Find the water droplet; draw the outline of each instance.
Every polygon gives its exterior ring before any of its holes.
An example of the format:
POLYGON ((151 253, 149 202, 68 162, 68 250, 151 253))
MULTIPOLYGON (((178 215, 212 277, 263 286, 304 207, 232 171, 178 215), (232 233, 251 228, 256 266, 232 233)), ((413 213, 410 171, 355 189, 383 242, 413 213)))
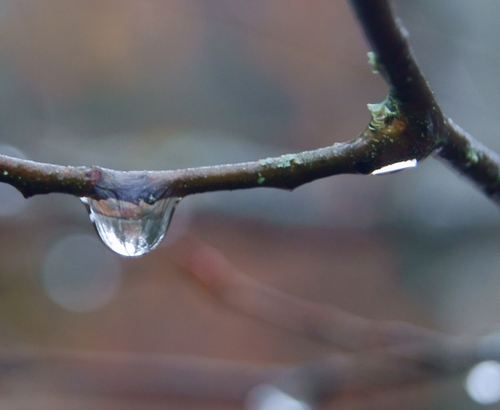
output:
POLYGON ((388 174, 397 172, 410 168, 412 168, 416 167, 418 163, 417 159, 413 159, 411 160, 403 161, 394 163, 380 168, 372 172, 371 175, 377 175, 388 174))
POLYGON ((84 197, 80 199, 85 205, 89 213, 90 219, 94 224, 99 235, 104 243, 113 251, 123 256, 136 257, 144 254, 156 248, 163 238, 169 226, 175 207, 181 198, 173 197, 158 200, 151 205, 141 200, 138 204, 116 199, 96 200, 84 197))

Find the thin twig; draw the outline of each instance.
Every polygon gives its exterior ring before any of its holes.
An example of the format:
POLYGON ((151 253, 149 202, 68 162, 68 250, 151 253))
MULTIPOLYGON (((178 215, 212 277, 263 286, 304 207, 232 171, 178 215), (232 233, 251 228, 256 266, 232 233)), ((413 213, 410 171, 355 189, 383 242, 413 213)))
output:
POLYGON ((380 352, 372 354, 337 354, 315 361, 298 365, 265 365, 181 355, 169 355, 145 353, 89 352, 79 350, 30 348, 26 349, 0 349, 0 379, 5 386, 21 379, 24 386, 43 386, 46 390, 68 394, 81 394, 161 396, 182 395, 193 397, 218 398, 243 400, 254 387, 264 384, 271 384, 297 395, 320 397, 348 390, 404 383, 443 373, 426 366, 380 352))
POLYGON ((303 331, 301 320, 312 314, 310 320, 313 324, 325 327, 323 335, 329 343, 342 344, 350 337, 352 342, 346 346, 364 350, 351 353, 337 353, 314 361, 293 365, 274 364, 263 365, 190 356, 143 353, 91 352, 62 349, 0 349, 0 381, 10 385, 21 379, 24 386, 43 386, 45 390, 74 394, 87 394, 159 396, 179 395, 242 400, 258 385, 274 385, 290 394, 316 403, 341 392, 371 391, 375 388, 392 388, 418 382, 425 382, 462 373, 480 360, 500 359, 500 334, 494 334, 479 338, 451 337, 408 324, 384 322, 358 318, 334 307, 318 306, 311 310, 310 303, 271 289, 247 278, 233 268, 222 255, 207 245, 191 240, 171 251, 187 273, 197 280, 225 305, 307 337, 314 338, 318 336, 315 332, 303 331), (326 312, 326 317, 313 317, 318 313, 326 312), (339 326, 332 334, 328 328, 339 326))
POLYGON ((410 117, 409 122, 416 126, 421 123, 421 138, 417 138, 413 143, 417 144, 419 140, 432 139, 432 151, 461 174, 466 176, 487 195, 500 204, 500 157, 477 141, 448 118, 444 116, 409 47, 406 31, 394 14, 390 3, 386 0, 350 0, 367 38, 375 53, 375 69, 380 71, 390 88, 390 92, 400 104, 400 110, 410 117))
POLYGON ((0 181, 13 185, 26 197, 54 192, 65 193, 81 197, 86 196, 101 199, 112 197, 134 202, 142 200, 150 203, 167 196, 182 197, 201 192, 267 187, 292 189, 317 179, 339 174, 368 174, 386 165, 407 160, 421 160, 434 152, 476 183, 490 196, 496 199, 500 194, 500 160, 496 155, 480 145, 443 115, 411 52, 404 29, 395 17, 387 0, 350 0, 373 51, 372 68, 382 74, 389 87, 389 97, 379 105, 371 105, 372 121, 359 136, 348 142, 335 144, 329 147, 245 163, 164 171, 118 171, 97 167, 76 167, 47 164, 0 156, 0 181))
POLYGON ((479 188, 494 201, 500 205, 500 157, 495 153, 473 138, 450 119, 447 119, 448 126, 445 140, 440 149, 436 152, 438 156, 460 173, 468 178, 479 188))
POLYGON ((348 354, 338 354, 307 364, 297 366, 290 370, 300 382, 296 381, 287 373, 287 383, 300 385, 302 390, 309 389, 319 395, 354 389, 363 389, 376 386, 393 386, 420 381, 431 381, 436 378, 458 374, 468 369, 481 360, 494 360, 500 358, 500 334, 493 334, 481 337, 454 337, 407 323, 365 319, 346 312, 334 306, 309 302, 264 285, 244 275, 232 266, 217 250, 198 240, 191 238, 172 247, 171 252, 172 258, 182 267, 185 274, 194 280, 225 306, 304 337, 314 340, 320 339, 330 344, 355 351, 348 354))
POLYGON ((411 343, 437 341, 444 335, 405 322, 378 321, 370 320, 344 311, 334 306, 306 301, 265 285, 243 274, 233 267, 222 254, 212 247, 194 238, 189 238, 178 242, 170 247, 169 251, 174 261, 183 268, 188 277, 193 279, 213 296, 229 307, 271 324, 308 338, 322 340, 328 344, 350 350, 363 350, 411 343))
POLYGON ((496 199, 500 194, 500 161, 498 157, 468 136, 443 115, 411 52, 404 29, 395 17, 388 0, 350 0, 374 52, 372 56, 372 68, 382 74, 389 87, 389 97, 379 105, 371 105, 372 121, 359 136, 348 142, 335 144, 329 147, 245 163, 164 171, 141 171, 125 172, 95 167, 75 167, 46 164, 0 156, 0 181, 13 185, 26 197, 54 192, 104 199, 110 197, 135 202, 142 200, 150 203, 167 196, 183 197, 192 194, 213 191, 267 187, 291 189, 320 178, 340 174, 368 174, 386 165, 407 160, 422 160, 434 152, 479 185, 488 195, 496 199))
POLYGON ((28 348, 8 349, 0 349, 0 379, 3 385, 9 380, 22 380, 24 385, 33 384, 43 386, 46 390, 71 393, 126 395, 172 395, 176 394, 197 397, 223 397, 227 399, 242 399, 252 387, 265 382, 274 376, 275 366, 261 366, 248 363, 183 355, 169 355, 146 353, 116 352, 92 352, 80 350, 28 348))
POLYGON ((0 182, 8 183, 15 187, 26 197, 42 194, 55 193, 65 193, 81 197, 93 197, 98 199, 115 198, 131 201, 141 200, 150 203, 167 196, 181 197, 202 192, 267 187, 286 189, 290 190, 317 179, 340 174, 367 174, 386 165, 410 159, 421 159, 427 153, 414 151, 412 147, 399 143, 398 136, 404 132, 406 125, 400 120, 396 128, 392 123, 396 114, 388 114, 384 116, 390 119, 390 123, 378 123, 377 127, 370 126, 351 142, 337 143, 329 147, 250 162, 166 171, 119 171, 97 167, 73 167, 33 162, 0 155, 0 182))
POLYGON ((264 384, 273 385, 297 396, 303 396, 315 401, 342 392, 380 387, 394 387, 417 382, 429 381, 462 372, 476 361, 477 357, 470 345, 445 353, 460 365, 452 367, 438 366, 420 359, 434 354, 436 362, 444 355, 425 344, 406 348, 408 355, 397 354, 385 349, 346 354, 338 353, 313 361, 295 365, 277 364, 266 365, 185 355, 171 355, 147 353, 115 352, 92 352, 79 350, 30 348, 0 349, 0 380, 2 384, 12 386, 17 380, 30 389, 43 387, 47 391, 71 394, 91 394, 133 396, 165 396, 180 395, 192 397, 219 398, 234 400, 242 400, 256 387, 264 384))

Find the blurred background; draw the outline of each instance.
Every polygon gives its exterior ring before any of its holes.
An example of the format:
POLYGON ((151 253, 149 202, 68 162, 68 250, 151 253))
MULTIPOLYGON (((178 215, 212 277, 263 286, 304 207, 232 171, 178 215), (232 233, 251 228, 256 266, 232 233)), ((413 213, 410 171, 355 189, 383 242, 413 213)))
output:
MULTIPOLYGON (((323 357, 331 351, 324 346, 289 334, 228 310, 194 287, 168 257, 168 246, 189 233, 219 249, 237 269, 269 285, 311 301, 329 303, 368 318, 405 320, 455 334, 479 334, 495 330, 500 322, 500 236, 498 207, 440 162, 431 157, 414 169, 387 176, 340 176, 318 181, 289 192, 268 189, 203 194, 185 198, 180 203, 167 236, 158 249, 139 259, 126 259, 112 253, 101 244, 78 198, 53 194, 24 200, 15 190, 0 185, 0 347, 34 346, 107 351, 185 354, 258 363, 296 363, 323 357)), ((367 45, 346 0, 44 0, 1 0, 0 11, 0 153, 64 165, 96 165, 123 170, 168 169, 245 161, 325 146, 352 138, 364 129, 370 117, 365 103, 381 102, 387 93, 381 77, 372 74, 366 58, 367 45)), ((480 141, 499 153, 500 70, 499 27, 500 5, 497 1, 397 0, 395 6, 410 34, 416 56, 445 112, 480 141)), ((330 408, 477 409, 457 378, 434 385, 333 400, 330 408)), ((69 408, 146 408, 140 400, 58 397, 21 383, 0 385, 2 408, 69 408)), ((187 398, 177 398, 162 408, 242 408, 235 404, 192 402, 187 398)))

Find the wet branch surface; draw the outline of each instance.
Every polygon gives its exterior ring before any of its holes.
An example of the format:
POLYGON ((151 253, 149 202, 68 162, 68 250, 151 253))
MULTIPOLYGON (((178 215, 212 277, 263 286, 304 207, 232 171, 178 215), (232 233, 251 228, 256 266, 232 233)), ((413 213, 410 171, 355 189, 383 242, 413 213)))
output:
MULTIPOLYGON (((30 374, 35 381, 47 384, 57 390, 137 394, 181 394, 242 399, 256 384, 273 384, 295 395, 318 401, 325 396, 344 391, 425 381, 462 372, 478 361, 500 358, 500 335, 477 338, 453 337, 406 323, 368 320, 345 312, 335 307, 305 301, 258 283, 234 269, 219 252, 200 242, 191 241, 179 244, 176 249, 178 263, 190 277, 227 306, 296 334, 346 350, 314 362, 290 366, 277 365, 263 366, 190 357, 136 354, 91 353, 55 350, 16 350, 0 351, 1 378, 30 374), (51 369, 52 379, 45 377, 47 368, 51 369), (78 384, 67 382, 76 379, 84 381, 78 384)), ((422 160, 433 154, 450 164, 497 202, 500 198, 500 158, 477 142, 442 113, 410 50, 404 30, 395 17, 387 0, 350 0, 373 51, 372 68, 380 73, 388 84, 389 94, 383 103, 371 106, 372 120, 363 132, 353 140, 321 149, 245 163, 165 171, 138 171, 124 172, 96 167, 75 167, 46 164, 0 156, 0 180, 17 188, 25 197, 56 192, 99 199, 112 197, 132 201, 154 202, 160 198, 171 196, 181 197, 211 191, 267 187, 291 189, 317 179, 339 174, 368 174, 386 165, 411 159, 422 160)))
POLYGON ((211 191, 245 189, 261 187, 292 189, 317 179, 340 174, 368 174, 384 166, 407 160, 421 160, 432 154, 436 154, 474 182, 489 196, 497 201, 500 194, 500 158, 476 141, 443 115, 411 52, 404 30, 394 15, 388 0, 351 0, 352 5, 373 51, 371 58, 372 69, 382 75, 389 88, 389 95, 383 103, 369 106, 373 119, 361 134, 350 141, 315 150, 258 160, 254 162, 162 171, 118 171, 97 167, 76 167, 47 164, 0 156, 0 180, 17 188, 25 197, 56 192, 97 199, 115 198, 135 202, 142 200, 150 203, 167 196, 181 197, 211 191))

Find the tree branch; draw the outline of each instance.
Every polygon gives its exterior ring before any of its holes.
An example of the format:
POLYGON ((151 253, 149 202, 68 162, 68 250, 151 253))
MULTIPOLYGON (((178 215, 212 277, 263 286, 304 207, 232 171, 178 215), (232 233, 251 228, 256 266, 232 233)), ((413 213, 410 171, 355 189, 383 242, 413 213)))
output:
POLYGON ((389 86, 389 92, 400 104, 400 111, 409 117, 410 128, 420 128, 420 139, 416 132, 414 143, 428 145, 431 151, 461 174, 467 176, 475 185, 496 202, 500 204, 500 157, 477 141, 448 118, 444 116, 409 47, 406 31, 395 16, 388 0, 350 0, 368 40, 375 53, 374 69, 380 72, 389 86))
POLYGON ((376 386, 388 387, 423 381, 428 382, 438 378, 462 373, 478 362, 485 360, 497 360, 500 356, 500 334, 496 333, 481 337, 454 337, 407 323, 366 319, 346 312, 334 306, 309 302, 261 284, 237 271, 217 250, 193 238, 180 242, 170 249, 172 257, 183 269, 184 273, 194 280, 225 306, 281 328, 294 334, 314 340, 319 339, 334 346, 338 346, 355 352, 330 356, 320 360, 295 367, 279 379, 283 385, 300 385, 302 390, 294 394, 319 397, 341 391, 367 389, 376 386))
POLYGON ((321 336, 325 342, 346 347, 357 352, 332 354, 317 360, 294 365, 278 364, 265 365, 190 356, 142 353, 92 352, 62 349, 0 349, 0 381, 10 386, 17 380, 22 380, 23 386, 41 386, 46 390, 69 394, 87 394, 166 397, 175 395, 242 400, 258 385, 272 385, 297 398, 317 404, 340 393, 372 391, 376 388, 393 388, 415 383, 428 382, 462 373, 479 361, 500 359, 500 333, 479 337, 453 337, 405 323, 370 320, 351 315, 335 307, 311 303, 275 290, 252 280, 234 269, 220 253, 202 242, 191 239, 172 249, 172 255, 190 277, 195 279, 216 298, 227 306, 314 340, 321 336))
POLYGON ((422 341, 440 340, 444 335, 408 323, 369 320, 344 311, 334 306, 306 301, 262 284, 243 274, 230 265, 220 252, 195 238, 181 240, 169 247, 169 252, 173 260, 181 267, 187 275, 219 301, 234 309, 307 338, 321 340, 331 345, 354 351, 384 347, 422 341))
MULTIPOLYGON (((317 179, 340 174, 368 174, 386 165, 410 159, 421 159, 428 153, 424 150, 398 140, 405 130, 406 124, 400 120, 396 120, 395 112, 384 110, 386 103, 379 105, 373 105, 372 110, 376 118, 364 132, 350 142, 337 143, 330 147, 272 158, 267 158, 252 162, 165 171, 119 171, 97 167, 76 167, 39 163, 0 155, 0 181, 10 184, 19 190, 25 197, 56 192, 98 199, 115 198, 135 202, 141 200, 151 203, 161 198, 172 196, 181 197, 202 192, 267 187, 286 189, 292 189, 317 179)), ((398 107, 391 106, 393 111, 398 107)))
POLYGON ((373 69, 381 74, 390 88, 390 93, 401 103, 403 107, 416 108, 420 111, 435 112, 436 120, 441 120, 436 101, 430 88, 416 62, 408 42, 408 36, 400 21, 395 16, 390 3, 386 0, 351 0, 352 6, 363 29, 367 39, 373 49, 374 54, 373 69))
POLYGON ((43 386, 45 390, 73 394, 91 394, 133 396, 162 396, 183 395, 193 397, 218 398, 243 400, 254 387, 264 384, 272 384, 297 396, 305 396, 316 401, 336 393, 380 386, 398 385, 442 374, 440 370, 381 352, 366 354, 337 354, 319 360, 298 365, 263 365, 183 355, 169 355, 144 353, 91 352, 63 349, 24 349, 0 349, 0 379, 4 385, 21 377, 24 386, 43 386))
MULTIPOLYGON (((318 397, 328 393, 377 386, 389 386, 419 380, 427 380, 463 371, 479 360, 500 359, 500 338, 497 334, 479 338, 455 338, 405 323, 369 320, 352 315, 337 308, 305 301, 260 284, 234 270, 220 254, 203 244, 191 242, 185 247, 179 246, 178 260, 188 273, 220 300, 231 307, 300 335, 324 341, 356 352, 335 355, 316 362, 295 366, 252 366, 248 364, 218 362, 217 366, 201 359, 174 359, 156 355, 121 355, 73 352, 33 351, 0 352, 0 363, 6 370, 10 366, 53 366, 56 386, 71 390, 80 387, 73 383, 63 384, 83 375, 92 382, 79 385, 100 392, 129 392, 135 388, 140 393, 163 392, 241 398, 258 383, 283 383, 298 379, 303 392, 318 397), (190 382, 180 386, 180 373, 190 382)), ((442 113, 412 54, 404 30, 397 21, 387 0, 350 0, 373 50, 372 67, 383 76, 389 87, 389 95, 382 104, 370 105, 372 119, 364 131, 353 140, 321 149, 245 163, 165 171, 136 171, 124 172, 95 167, 75 167, 46 164, 0 156, 0 181, 13 185, 26 197, 54 192, 97 198, 117 198, 133 202, 141 200, 150 203, 167 196, 181 197, 201 192, 266 187, 292 189, 316 179, 344 173, 367 174, 392 163, 413 159, 421 160, 434 153, 477 184, 488 195, 500 203, 500 158, 469 136, 442 113)))
POLYGON ((497 200, 500 190, 500 158, 475 141, 443 115, 413 56, 404 30, 395 17, 388 0, 350 0, 374 52, 371 56, 372 68, 381 73, 389 87, 389 94, 384 103, 369 105, 373 118, 363 132, 353 140, 321 149, 245 163, 165 171, 138 171, 124 172, 96 167, 76 167, 45 164, 0 156, 0 181, 13 185, 26 197, 54 192, 91 197, 97 199, 115 198, 135 202, 142 200, 149 203, 168 196, 181 197, 201 192, 266 187, 292 189, 317 179, 339 174, 368 174, 387 165, 408 160, 421 160, 434 152, 472 180, 488 195, 497 200))
POLYGON ((448 118, 444 143, 436 153, 437 155, 461 174, 466 176, 489 197, 498 204, 500 204, 500 157, 495 153, 473 138, 465 131, 448 118))

